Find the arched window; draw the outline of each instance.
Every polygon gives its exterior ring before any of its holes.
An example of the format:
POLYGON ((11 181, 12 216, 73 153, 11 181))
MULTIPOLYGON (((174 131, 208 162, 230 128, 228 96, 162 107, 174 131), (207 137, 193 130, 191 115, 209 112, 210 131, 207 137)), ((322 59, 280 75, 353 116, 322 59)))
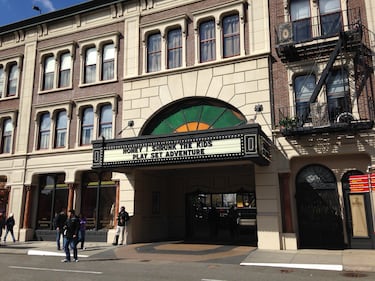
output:
POLYGON ((45 113, 40 116, 39 131, 39 140, 38 149, 45 149, 49 148, 50 132, 50 123, 51 125, 50 115, 49 113, 45 113))
POLYGON ((147 43, 147 72, 152 72, 159 71, 161 68, 161 34, 159 33, 155 33, 157 34, 152 34, 148 36, 147 43))
POLYGON ((182 66, 182 35, 181 28, 178 28, 171 30, 168 32, 167 47, 167 51, 168 69, 180 67, 182 66))
POLYGON ((82 113, 82 119, 81 138, 81 145, 86 145, 90 144, 93 137, 94 119, 93 107, 88 107, 84 109, 82 113))
POLYGON ((112 108, 110 104, 106 105, 104 105, 101 107, 100 114, 100 128, 99 135, 104 137, 106 139, 111 139, 112 137, 112 108))
POLYGON ((12 121, 10 118, 6 118, 3 122, 2 140, 1 147, 1 153, 9 153, 11 152, 12 142, 12 138, 13 126, 12 121))
POLYGON ((55 142, 55 147, 58 148, 65 147, 66 143, 67 127, 67 118, 66 111, 64 110, 59 112, 58 112, 56 117, 55 142))
POLYGON ((48 56, 50 57, 46 57, 44 61, 44 67, 43 86, 43 90, 45 90, 52 89, 54 86, 54 81, 55 63, 55 58, 52 56, 48 56))
POLYGON ((107 44, 103 47, 102 60, 102 80, 110 80, 114 78, 114 69, 115 55, 115 51, 114 44, 107 44))
POLYGON ((18 65, 16 64, 12 64, 10 67, 9 75, 8 80, 7 96, 15 96, 17 92, 18 79, 19 73, 18 65))
POLYGON ((97 56, 97 52, 95 47, 90 48, 86 49, 85 56, 85 70, 84 76, 85 74, 84 82, 87 83, 92 83, 96 81, 96 74, 97 56))
POLYGON ((60 60, 59 79, 59 87, 67 87, 70 85, 71 73, 71 66, 72 62, 71 60, 71 56, 69 52, 68 52, 60 55, 60 60))
POLYGON ((203 62, 212 61, 216 59, 216 42, 215 25, 215 21, 213 20, 207 20, 209 21, 202 22, 199 26, 199 30, 200 50, 200 62, 203 62))
POLYGON ((232 15, 224 17, 222 22, 223 36, 222 40, 223 42, 223 57, 226 58, 235 56, 240 55, 240 33, 239 20, 239 16, 237 13, 236 15, 232 15))

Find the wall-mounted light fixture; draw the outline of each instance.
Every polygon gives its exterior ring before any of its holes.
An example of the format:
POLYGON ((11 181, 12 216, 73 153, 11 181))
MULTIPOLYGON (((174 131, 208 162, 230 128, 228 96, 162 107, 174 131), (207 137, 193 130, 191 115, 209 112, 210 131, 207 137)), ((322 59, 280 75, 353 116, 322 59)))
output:
POLYGON ((254 108, 255 112, 262 112, 263 110, 263 105, 261 104, 257 104, 257 106, 256 104, 254 108))
POLYGON ((121 130, 120 131, 118 134, 119 135, 125 130, 129 127, 132 128, 134 125, 134 121, 133 120, 129 120, 127 124, 127 126, 126 126, 121 130))
POLYGON ((38 11, 39 11, 40 15, 42 13, 42 9, 41 11, 40 7, 33 5, 32 8, 33 10, 38 11))

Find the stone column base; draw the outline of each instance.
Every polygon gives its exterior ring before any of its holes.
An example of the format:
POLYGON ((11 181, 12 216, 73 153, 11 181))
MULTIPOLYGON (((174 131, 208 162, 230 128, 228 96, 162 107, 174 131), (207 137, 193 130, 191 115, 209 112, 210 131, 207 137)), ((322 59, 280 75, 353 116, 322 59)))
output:
POLYGON ((26 229, 22 228, 21 230, 20 228, 19 235, 19 240, 20 242, 24 242, 33 240, 34 236, 34 229, 26 229))

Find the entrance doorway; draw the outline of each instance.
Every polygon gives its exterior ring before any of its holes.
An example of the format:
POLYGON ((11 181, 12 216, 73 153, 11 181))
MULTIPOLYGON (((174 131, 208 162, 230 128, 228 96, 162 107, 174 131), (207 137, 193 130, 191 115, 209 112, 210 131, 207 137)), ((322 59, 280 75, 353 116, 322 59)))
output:
POLYGON ((299 234, 299 247, 303 248, 340 249, 344 248, 343 222, 342 220, 336 181, 334 174, 327 168, 321 165, 310 165, 303 168, 298 174, 296 178, 296 200, 298 216, 299 234))
POLYGON ((195 192, 186 195, 186 220, 187 240, 192 241, 206 241, 222 243, 239 244, 247 244, 256 245, 257 241, 256 212, 256 200, 254 192, 239 191, 235 193, 203 193, 195 192))

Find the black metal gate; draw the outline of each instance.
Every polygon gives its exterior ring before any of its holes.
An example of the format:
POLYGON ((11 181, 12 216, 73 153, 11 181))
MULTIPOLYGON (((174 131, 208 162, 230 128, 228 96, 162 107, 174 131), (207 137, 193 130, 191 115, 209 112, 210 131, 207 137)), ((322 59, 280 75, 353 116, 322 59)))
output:
POLYGON ((342 220, 335 176, 328 168, 320 165, 310 165, 302 169, 297 176, 296 181, 296 199, 298 216, 299 234, 299 248, 305 248, 332 249, 340 249, 344 248, 343 220, 342 220))

